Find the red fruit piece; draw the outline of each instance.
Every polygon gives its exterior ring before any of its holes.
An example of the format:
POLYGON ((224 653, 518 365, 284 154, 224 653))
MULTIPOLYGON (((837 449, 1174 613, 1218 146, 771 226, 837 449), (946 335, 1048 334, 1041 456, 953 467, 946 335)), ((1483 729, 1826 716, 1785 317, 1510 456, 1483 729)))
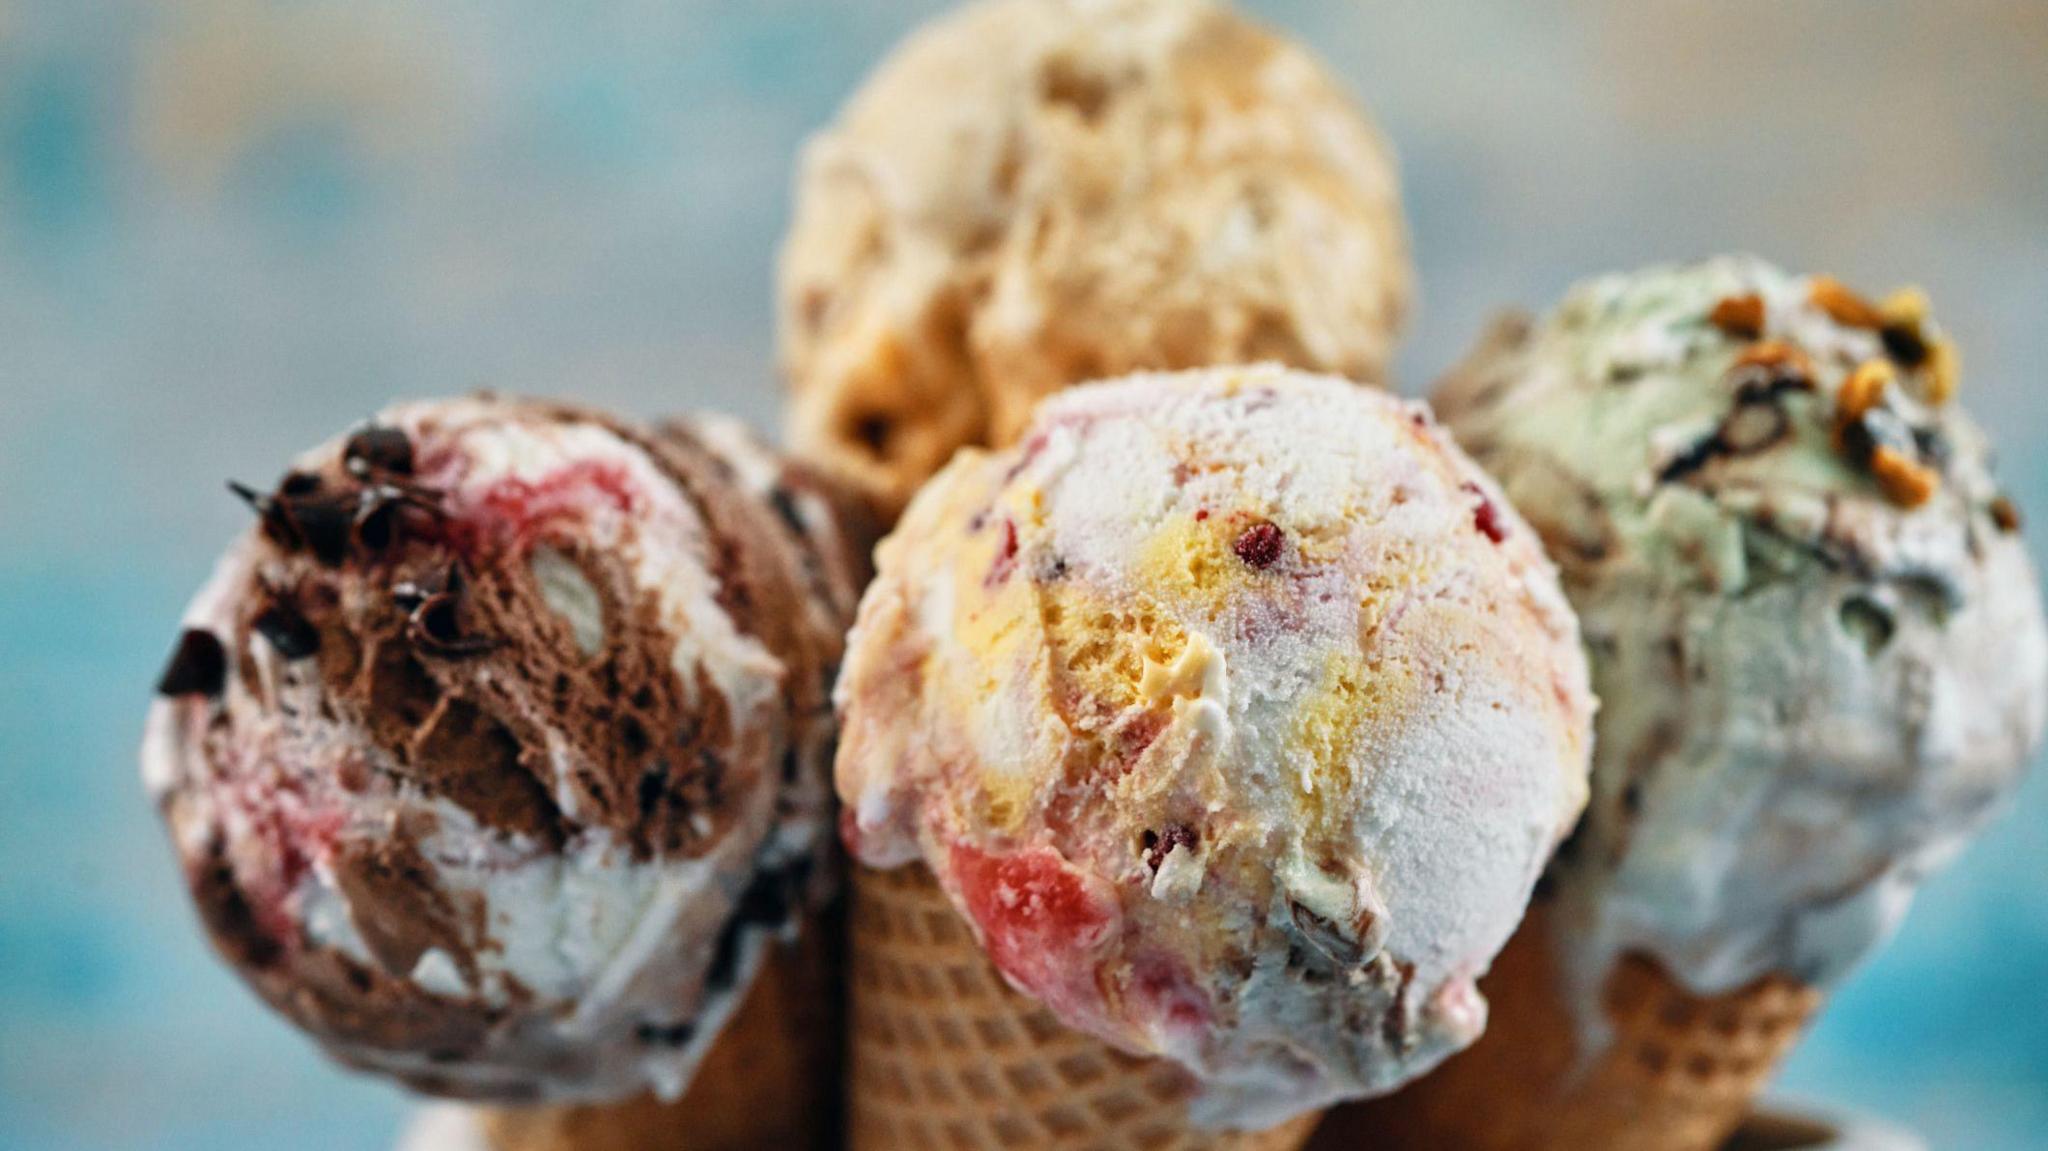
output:
POLYGON ((1278 526, 1268 521, 1260 520, 1247 528, 1239 535, 1233 546, 1233 551, 1246 564, 1256 569, 1264 569, 1278 561, 1284 549, 1285 534, 1278 526))
POLYGON ((1473 513, 1475 527, 1490 540, 1497 544, 1504 541, 1506 534, 1506 526, 1497 507, 1478 485, 1468 482, 1461 485, 1463 490, 1473 495, 1478 501, 1473 513))
POLYGON ((979 927, 991 960, 1012 982, 1063 1016, 1100 1013, 1100 994, 1095 984, 1096 952, 1112 935, 1120 914, 1111 894, 1046 847, 1005 855, 990 855, 958 843, 950 851, 951 868, 968 913, 979 927))

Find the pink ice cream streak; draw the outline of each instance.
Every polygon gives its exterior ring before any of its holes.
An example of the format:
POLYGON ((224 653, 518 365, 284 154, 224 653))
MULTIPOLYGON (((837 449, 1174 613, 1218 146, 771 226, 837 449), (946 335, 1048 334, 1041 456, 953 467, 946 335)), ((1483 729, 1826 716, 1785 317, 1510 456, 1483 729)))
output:
POLYGON ((879 575, 863 600, 837 695, 844 727, 836 774, 848 847, 869 866, 929 865, 1007 979, 1071 1025, 1123 1048, 1180 1061, 1203 1083, 1198 1122, 1260 1127, 1337 1100, 1390 1090, 1473 1040, 1484 1022, 1476 981, 1518 921, 1538 872, 1584 803, 1591 700, 1574 622, 1534 537, 1487 478, 1440 435, 1426 409, 1339 381, 1269 367, 1155 375, 1078 389, 1047 402, 1016 449, 964 453, 921 492, 878 556, 879 575))

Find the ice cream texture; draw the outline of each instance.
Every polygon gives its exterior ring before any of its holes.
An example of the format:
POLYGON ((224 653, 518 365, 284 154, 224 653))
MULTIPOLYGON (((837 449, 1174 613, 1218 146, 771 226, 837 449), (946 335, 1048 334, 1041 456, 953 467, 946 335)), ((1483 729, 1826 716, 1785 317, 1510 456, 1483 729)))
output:
POLYGON ((265 1000, 343 1060, 431 1093, 514 1103, 677 1093, 751 982, 766 947, 830 891, 830 683, 865 562, 861 523, 836 490, 721 424, 682 421, 653 430, 567 406, 483 397, 400 405, 300 459, 271 492, 240 489, 259 515, 194 601, 147 724, 142 764, 213 942, 265 1000))
POLYGON ((1202 1124, 1255 1128, 1414 1077, 1479 1034, 1486 1008, 1473 983, 1514 928, 1540 871, 1584 804, 1592 702, 1576 626, 1534 535, 1419 406, 1332 379, 1267 366, 1152 375, 1076 389, 1047 401, 1020 446, 1000 452, 965 451, 925 488, 878 553, 878 578, 864 597, 837 697, 844 725, 837 768, 844 836, 868 866, 928 865, 1009 981, 1074 1027, 1128 1050, 1177 1060, 1203 1083, 1190 1115, 1202 1124))
POLYGON ((969 5, 912 34, 807 148, 797 177, 794 219, 781 256, 779 322, 796 449, 865 486, 893 511, 961 445, 1011 442, 1041 396, 1075 382, 1131 372, 1271 360, 1371 380, 1381 375, 1406 312, 1412 277, 1393 161, 1382 138, 1308 51, 1219 5, 1199 0, 989 0, 969 5))
POLYGON ((2012 504, 1997 489, 1985 436, 1955 402, 1959 358, 1916 290, 1871 302, 1830 278, 1794 276, 1753 257, 1730 257, 1590 280, 1541 321, 1508 320, 1445 382, 1436 399, 1445 419, 1547 541, 1584 627, 1601 704, 1589 814, 1554 870, 1560 926, 1590 1019, 1599 984, 1623 952, 1649 953, 1700 995, 1731 991, 1768 974, 1826 987, 1890 932, 1922 878, 1949 857, 2011 790, 2042 733, 2048 662, 2039 593, 2012 504))

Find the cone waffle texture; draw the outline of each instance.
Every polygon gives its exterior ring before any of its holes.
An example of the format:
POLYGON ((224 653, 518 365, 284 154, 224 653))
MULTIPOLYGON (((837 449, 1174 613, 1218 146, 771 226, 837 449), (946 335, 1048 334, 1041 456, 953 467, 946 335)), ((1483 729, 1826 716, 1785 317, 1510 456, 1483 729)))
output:
POLYGON ((1262 1133, 1201 1131, 1188 1126, 1186 1105, 1196 1086, 1185 1070, 1163 1060, 1130 1056, 1061 1025, 1049 1012, 1005 983, 931 875, 922 865, 887 871, 857 869, 853 918, 850 1133, 851 1151, 1051 1151, 1295 1151, 1318 1118, 1312 1114, 1262 1133))
POLYGON ((823 1149, 837 1146, 840 1054, 839 987, 834 978, 841 923, 808 923, 799 944, 777 944, 740 1009, 711 1048, 683 1097, 667 1103, 646 1094, 621 1104, 487 1110, 481 1117, 491 1151, 755 1151, 759 1149, 823 1149))
POLYGON ((1611 1027, 1611 1041, 1598 1051, 1580 1052, 1546 910, 1538 906, 1481 983, 1492 1009, 1487 1031, 1477 1045, 1390 1097, 1335 1109, 1312 1145, 1315 1151, 1399 1147, 1456 1151, 1712 1151, 1741 1123, 1759 1092, 1821 1002, 1819 990, 1783 977, 1767 977, 1739 990, 1710 998, 1689 993, 1650 959, 1632 955, 1617 966, 1603 990, 1603 1007, 1611 1027))

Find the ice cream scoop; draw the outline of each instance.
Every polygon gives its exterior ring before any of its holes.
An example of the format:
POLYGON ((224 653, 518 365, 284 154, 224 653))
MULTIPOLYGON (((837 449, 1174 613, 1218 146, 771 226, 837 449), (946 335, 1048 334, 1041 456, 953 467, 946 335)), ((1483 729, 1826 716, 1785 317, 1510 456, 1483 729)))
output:
POLYGON ((1591 701, 1576 625, 1535 536, 1420 406, 1324 377, 1267 367, 1150 375, 1076 389, 1049 399, 1015 449, 964 452, 921 491, 878 555, 878 577, 863 600, 838 696, 844 726, 836 773, 847 843, 871 867, 928 866, 1001 975, 1067 1027, 1185 1068, 1200 1084, 1188 1113, 1196 1125, 1258 1128, 1417 1076, 1480 1033, 1486 1006, 1473 985, 1517 923, 1538 874, 1584 803, 1591 701))
POLYGON ((1383 140, 1317 61, 1300 46, 1206 0, 986 0, 948 15, 910 36, 807 148, 795 186, 795 216, 781 256, 779 322, 796 448, 871 489, 892 512, 960 446, 1013 441, 1039 398, 1069 383, 1141 370, 1269 360, 1371 380, 1384 369, 1406 310, 1412 279, 1393 163, 1383 140))
MULTIPOLYGON (((1583 831, 1555 869, 1562 896, 1585 920, 1579 944, 1602 954, 1646 950, 1701 992, 1727 991, 1769 972, 1827 985, 1889 932, 1918 882, 1957 849, 2010 792, 2041 734, 2048 700, 2048 649, 2037 586, 2012 505, 1995 483, 1986 437, 1955 401, 1958 357, 1915 291, 1873 304, 1828 278, 1794 276, 1755 258, 1726 258, 1591 280, 1536 325, 1510 325, 1455 372, 1437 396, 1445 418, 1550 543, 1585 629, 1602 701, 1592 800, 1583 831)), ((1596 978, 1604 961, 1578 965, 1596 978)))
POLYGON ((497 1101, 595 1100, 679 1092, 752 981, 767 947, 830 889, 829 688, 861 567, 860 527, 830 488, 723 427, 683 421, 651 431, 580 408, 488 398, 404 404, 301 458, 271 491, 239 490, 259 515, 194 601, 147 725, 142 764, 213 942, 263 998, 342 1060, 431 1093, 497 1101))
POLYGON ((1477 1151, 1707 1151, 1721 1146, 1833 985, 1895 928, 1920 880, 1954 854, 2012 790, 2043 729, 2048 657, 2038 586, 1982 433, 1955 402, 1958 357, 1917 291, 1870 302, 1831 278, 1795 276, 1755 258, 1735 257, 1598 278, 1576 287, 1548 317, 1504 322, 1438 390, 1439 410, 1547 542, 1582 622, 1601 702, 1589 810, 1486 987, 1496 1006, 1494 1026, 1474 1050, 1398 1095, 1336 1115, 1320 1137, 1332 1148, 1403 1143, 1477 1151))

